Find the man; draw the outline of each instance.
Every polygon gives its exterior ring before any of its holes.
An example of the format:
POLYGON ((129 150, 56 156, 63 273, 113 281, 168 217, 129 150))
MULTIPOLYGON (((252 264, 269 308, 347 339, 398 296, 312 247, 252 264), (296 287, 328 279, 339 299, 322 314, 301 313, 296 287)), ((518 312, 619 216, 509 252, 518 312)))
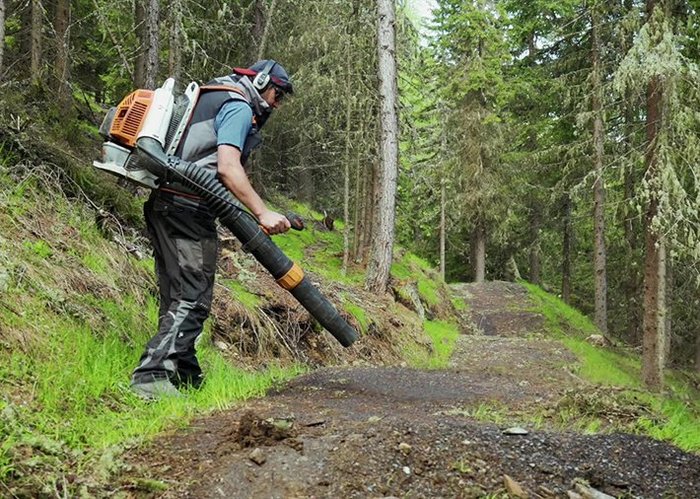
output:
MULTIPOLYGON (((214 216, 204 201, 182 184, 170 181, 154 191, 143 208, 150 238, 153 245, 160 298, 158 333, 149 341, 132 378, 132 390, 142 398, 151 399, 163 395, 178 395, 178 387, 199 387, 202 381, 202 372, 196 356, 195 343, 209 314, 212 300, 218 241, 214 216)), ((259 131, 273 110, 278 108, 283 97, 294 92, 287 70, 273 60, 262 60, 248 68, 235 68, 232 75, 215 79, 202 89, 189 125, 176 155, 201 167, 216 170, 220 180, 256 217, 270 235, 289 231, 290 223, 284 216, 268 209, 250 183, 243 166, 251 151, 261 142, 259 131)))

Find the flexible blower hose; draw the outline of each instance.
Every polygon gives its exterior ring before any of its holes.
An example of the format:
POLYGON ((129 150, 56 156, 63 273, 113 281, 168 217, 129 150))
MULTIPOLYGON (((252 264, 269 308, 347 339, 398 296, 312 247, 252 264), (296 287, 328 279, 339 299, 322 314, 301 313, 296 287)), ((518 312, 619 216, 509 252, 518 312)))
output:
POLYGON ((346 348, 358 339, 358 334, 339 314, 335 308, 304 275, 303 271, 282 252, 262 229, 252 215, 243 209, 240 203, 216 177, 214 172, 173 156, 166 155, 160 143, 155 139, 144 137, 138 140, 136 145, 140 155, 139 162, 155 175, 164 180, 177 180, 199 194, 208 204, 210 208, 219 218, 220 222, 232 232, 241 242, 245 251, 250 252, 270 273, 280 286, 288 290, 311 315, 346 348))

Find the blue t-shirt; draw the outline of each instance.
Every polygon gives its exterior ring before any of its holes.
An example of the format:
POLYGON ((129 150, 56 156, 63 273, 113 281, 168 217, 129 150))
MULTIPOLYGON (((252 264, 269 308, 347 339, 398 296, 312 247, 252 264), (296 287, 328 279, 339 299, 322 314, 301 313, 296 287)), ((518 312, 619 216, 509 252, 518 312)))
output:
POLYGON ((253 112, 249 105, 242 101, 236 100, 232 100, 223 105, 216 116, 214 126, 217 133, 217 145, 230 145, 235 147, 242 151, 247 137, 252 125, 253 112))

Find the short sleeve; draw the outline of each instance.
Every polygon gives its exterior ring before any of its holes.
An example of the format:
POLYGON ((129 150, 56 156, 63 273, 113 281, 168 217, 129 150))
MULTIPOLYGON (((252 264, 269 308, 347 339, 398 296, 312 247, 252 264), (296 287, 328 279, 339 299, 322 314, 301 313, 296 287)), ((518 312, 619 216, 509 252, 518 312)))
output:
POLYGON ((249 105, 242 101, 235 100, 227 102, 223 105, 216 116, 214 125, 217 133, 217 145, 230 145, 235 147, 242 151, 247 137, 252 125, 253 112, 249 105))

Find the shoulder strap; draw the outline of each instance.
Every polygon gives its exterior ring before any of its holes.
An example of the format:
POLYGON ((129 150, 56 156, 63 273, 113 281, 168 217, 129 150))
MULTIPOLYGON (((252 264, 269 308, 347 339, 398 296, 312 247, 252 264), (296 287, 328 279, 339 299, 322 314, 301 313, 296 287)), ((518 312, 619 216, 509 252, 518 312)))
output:
POLYGON ((244 97, 247 102, 247 98, 242 90, 236 87, 231 86, 227 85, 205 85, 200 88, 200 92, 215 91, 221 91, 234 92, 244 97))
MULTIPOLYGON (((238 94, 242 97, 244 101, 250 104, 247 97, 244 92, 240 89, 236 87, 221 84, 217 85, 213 84, 211 85, 205 85, 200 88, 200 93, 204 92, 213 91, 221 91, 234 92, 238 94)), ((252 121, 254 125, 258 124, 254 113, 252 121)))

